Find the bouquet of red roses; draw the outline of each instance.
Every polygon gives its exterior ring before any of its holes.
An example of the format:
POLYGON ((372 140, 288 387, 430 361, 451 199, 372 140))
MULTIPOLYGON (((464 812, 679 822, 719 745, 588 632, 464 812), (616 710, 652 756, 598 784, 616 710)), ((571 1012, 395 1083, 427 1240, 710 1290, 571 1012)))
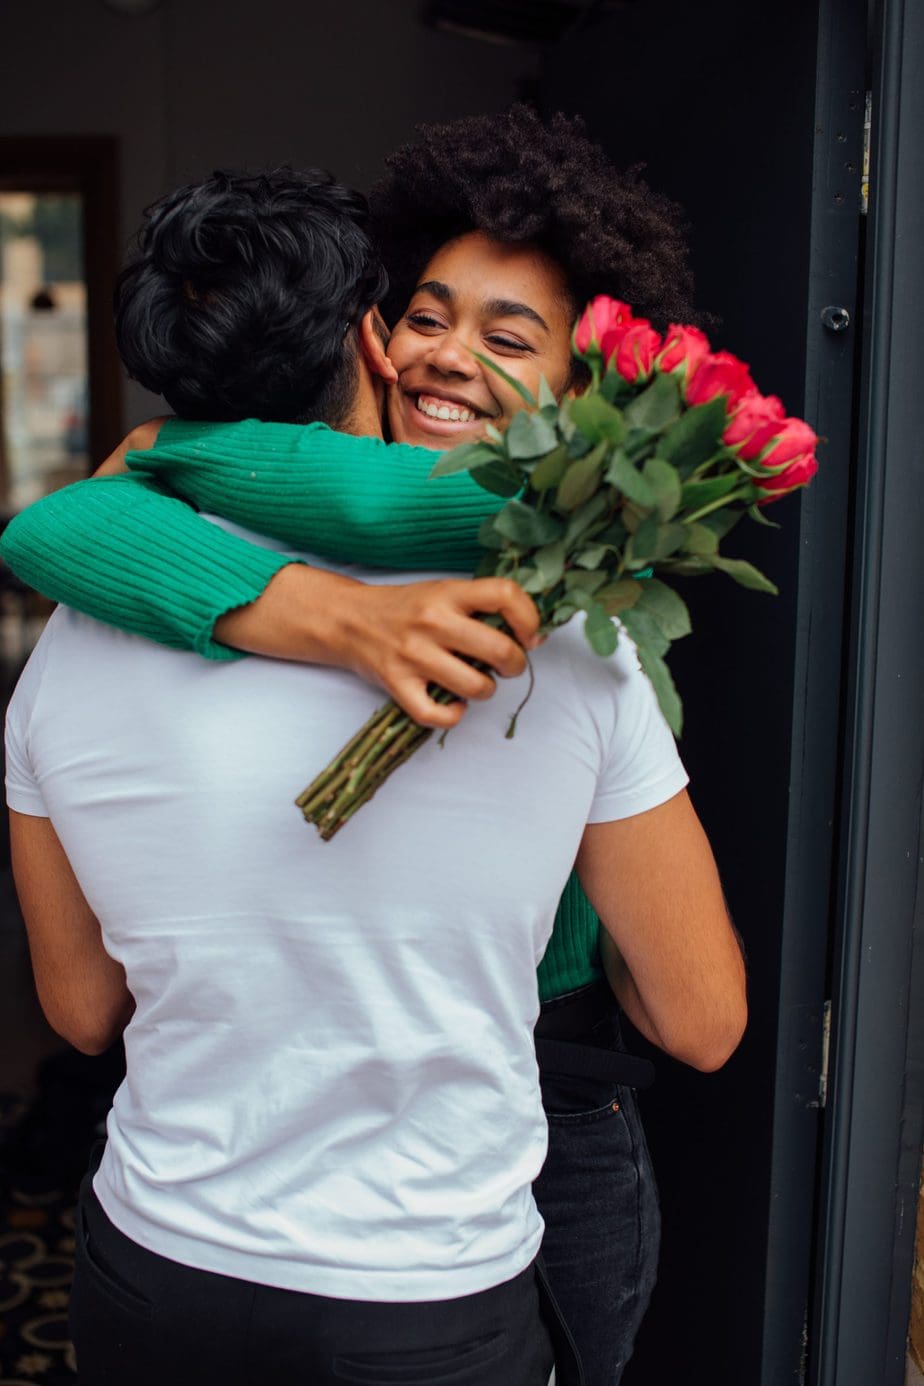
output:
MULTIPOLYGON (((761 506, 807 484, 816 471, 816 435, 805 421, 787 417, 779 398, 759 394, 746 365, 726 351, 712 352, 704 333, 692 326, 671 326, 663 337, 625 304, 601 295, 586 308, 573 331, 573 352, 590 370, 587 391, 558 403, 543 381, 538 400, 492 362, 480 358, 517 390, 526 405, 503 435, 489 425, 484 442, 463 445, 443 455, 433 470, 436 477, 465 469, 484 488, 508 502, 483 524, 479 538, 487 551, 476 575, 510 577, 534 597, 546 633, 583 611, 586 636, 595 652, 605 657, 615 650, 621 629, 631 637, 669 725, 679 736, 683 709, 664 658, 672 642, 691 631, 687 606, 665 578, 722 572, 746 587, 775 594, 775 586, 749 562, 721 554, 720 543, 744 515, 767 525, 761 506)), ((391 774, 432 734, 391 701, 378 711, 295 802, 325 840, 333 836, 391 774)), ((453 694, 431 689, 438 701, 453 701, 453 694)))

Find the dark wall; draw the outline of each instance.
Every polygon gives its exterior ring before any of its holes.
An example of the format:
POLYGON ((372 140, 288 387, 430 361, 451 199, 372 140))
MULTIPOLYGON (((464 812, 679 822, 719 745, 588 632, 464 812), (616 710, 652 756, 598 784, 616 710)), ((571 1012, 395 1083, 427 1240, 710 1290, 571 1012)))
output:
MULTIPOLYGON (((692 780, 691 793, 713 843, 733 915, 744 938, 749 960, 751 1020, 740 1051, 721 1074, 705 1077, 661 1058, 658 1081, 645 1100, 644 1115, 661 1188, 664 1223, 660 1282, 624 1386, 662 1386, 667 1379, 718 1386, 753 1386, 759 1379, 770 1180, 771 1129, 789 798, 799 532, 797 499, 773 507, 780 532, 743 523, 727 546, 765 570, 782 589, 778 599, 748 592, 716 578, 687 583, 695 635, 672 651, 672 667, 685 702, 686 726, 680 747, 692 780)), ((712 340, 747 360, 762 392, 779 394, 793 414, 803 407, 815 86, 817 7, 813 0, 754 0, 746 7, 723 0, 695 7, 677 0, 643 0, 571 37, 548 59, 541 89, 543 108, 583 113, 592 133, 621 165, 644 162, 650 184, 681 202, 689 214, 699 305, 721 317, 712 340)))

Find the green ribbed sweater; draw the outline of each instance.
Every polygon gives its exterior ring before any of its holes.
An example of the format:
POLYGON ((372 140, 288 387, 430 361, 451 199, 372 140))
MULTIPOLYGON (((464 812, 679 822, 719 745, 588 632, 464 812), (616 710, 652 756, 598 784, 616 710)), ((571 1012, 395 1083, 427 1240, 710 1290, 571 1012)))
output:
MULTIPOLYGON (((154 450, 129 454, 130 474, 76 483, 39 501, 11 521, 0 539, 0 554, 17 575, 34 588, 97 619, 170 646, 221 660, 241 656, 213 639, 214 622, 225 612, 255 599, 290 557, 252 544, 200 518, 195 509, 212 512, 299 549, 339 561, 412 570, 472 570, 483 552, 476 540, 479 524, 503 504, 462 473, 432 481, 433 451, 334 432, 322 424, 301 426, 250 421, 215 425, 172 420, 163 426, 154 450)), ((544 1001, 598 978, 597 918, 573 874, 559 904, 553 936, 539 970, 540 996, 544 1001)))

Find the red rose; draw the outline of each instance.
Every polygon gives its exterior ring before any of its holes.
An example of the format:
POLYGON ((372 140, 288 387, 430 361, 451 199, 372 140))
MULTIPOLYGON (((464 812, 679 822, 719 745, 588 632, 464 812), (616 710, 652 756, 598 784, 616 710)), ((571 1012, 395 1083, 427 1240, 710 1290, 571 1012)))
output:
POLYGON ((692 376, 709 351, 709 343, 704 333, 695 327, 672 324, 669 327, 658 362, 659 369, 663 372, 670 372, 681 367, 685 368, 687 379, 692 376))
POLYGON ((785 415, 784 407, 779 399, 773 396, 765 397, 757 393, 745 397, 735 411, 723 435, 723 441, 730 447, 735 447, 740 457, 747 462, 755 459, 778 432, 785 415))
POLYGON ((747 365, 727 351, 706 354, 686 385, 686 399, 691 406, 708 402, 721 395, 726 396, 728 412, 742 399, 756 390, 747 365))
POLYGON ((573 345, 576 353, 583 356, 594 347, 599 348, 604 336, 608 331, 633 321, 631 308, 627 304, 604 295, 598 295, 587 305, 576 326, 573 335, 573 345))
POLYGON ((631 383, 649 375, 653 368, 655 357, 661 346, 661 337, 646 320, 638 320, 629 326, 606 334, 600 345, 605 365, 616 369, 623 378, 631 383))
POLYGON ((787 418, 778 426, 774 443, 760 462, 760 467, 783 467, 780 471, 755 480, 755 484, 763 490, 774 493, 763 498, 761 503, 766 503, 808 483, 817 471, 818 466, 814 451, 818 439, 811 427, 801 419, 787 418))

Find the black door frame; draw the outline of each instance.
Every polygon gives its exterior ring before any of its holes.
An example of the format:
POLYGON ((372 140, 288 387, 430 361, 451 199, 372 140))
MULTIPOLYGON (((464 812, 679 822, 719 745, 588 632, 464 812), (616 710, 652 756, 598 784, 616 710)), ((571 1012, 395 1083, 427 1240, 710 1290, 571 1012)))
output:
POLYGON ((818 1386, 902 1386, 904 1375, 924 1113, 924 1009, 920 984, 924 973, 924 902, 921 889, 922 782, 924 778, 924 637, 921 616, 924 581, 924 399, 919 364, 924 353, 920 306, 924 300, 924 12, 917 0, 879 0, 873 11, 871 189, 864 276, 865 286, 847 730, 834 982, 831 1077, 822 1184, 817 1305, 810 1380, 818 1386))

